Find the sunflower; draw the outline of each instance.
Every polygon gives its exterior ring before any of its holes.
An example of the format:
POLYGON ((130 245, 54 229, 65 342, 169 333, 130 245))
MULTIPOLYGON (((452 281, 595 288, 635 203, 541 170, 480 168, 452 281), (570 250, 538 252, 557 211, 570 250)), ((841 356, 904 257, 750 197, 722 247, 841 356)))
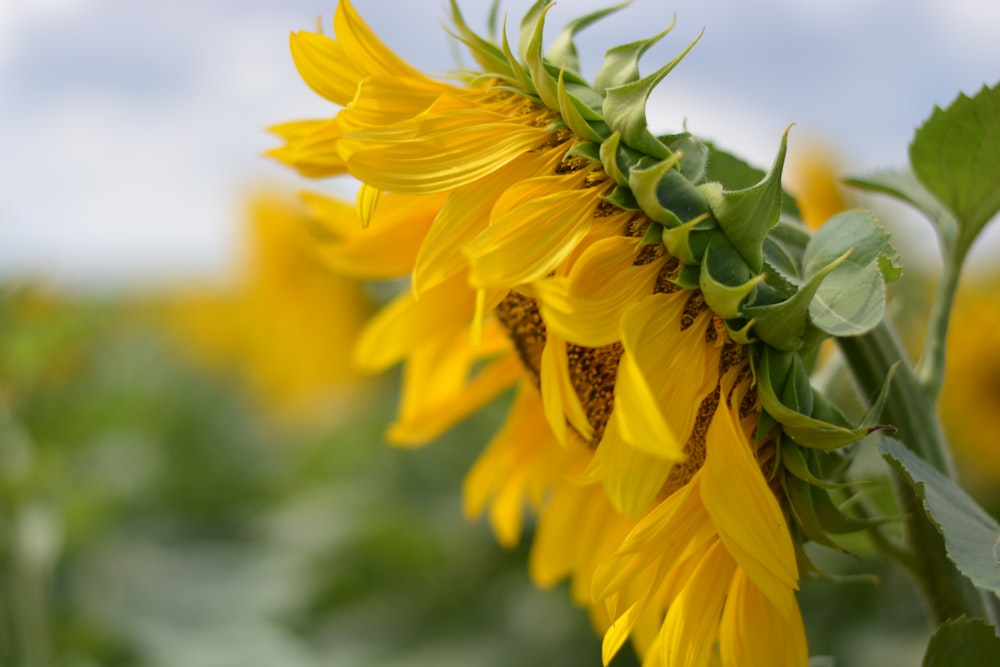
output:
POLYGON ((331 118, 287 123, 271 128, 284 143, 269 155, 312 178, 349 174, 362 183, 354 207, 318 194, 304 195, 316 220, 330 232, 320 243, 329 266, 361 279, 409 279, 409 288, 371 319, 354 350, 357 363, 374 372, 403 363, 402 398, 387 437, 399 446, 422 445, 511 387, 515 397, 506 421, 466 477, 463 503, 470 519, 486 513, 501 544, 515 545, 524 530, 526 507, 537 522, 530 559, 531 577, 543 587, 568 578, 574 600, 587 608, 603 636, 606 663, 629 637, 647 665, 804 665, 809 661, 805 633, 796 598, 804 537, 825 538, 814 500, 825 498, 812 471, 830 468, 832 451, 868 431, 847 426, 808 387, 809 357, 824 336, 822 311, 812 312, 811 298, 850 253, 833 242, 812 247, 801 223, 778 220, 793 208, 779 187, 785 139, 770 173, 760 172, 687 133, 655 137, 647 127, 644 108, 649 93, 688 50, 650 76, 639 77, 638 59, 663 34, 610 50, 592 86, 580 75, 573 35, 611 10, 575 19, 543 56, 543 28, 550 6, 541 1, 528 10, 514 54, 505 32, 486 40, 469 29, 453 1, 454 34, 469 48, 479 67, 442 81, 425 76, 398 57, 373 34, 347 0, 341 0, 333 19, 334 37, 303 31, 291 35, 291 54, 306 84, 341 109, 331 118))
POLYGON ((170 294, 165 314, 169 329, 196 360, 209 367, 237 373, 265 409, 290 423, 328 422, 344 416, 332 408, 364 394, 364 381, 350 362, 348 350, 371 311, 370 301, 359 284, 328 271, 314 254, 302 206, 286 193, 258 192, 246 201, 245 253, 230 283, 223 288, 203 286, 170 294))
POLYGON ((996 491, 1000 473, 1000 453, 983 434, 996 433, 1000 426, 997 408, 1000 403, 1000 343, 990 332, 1000 325, 1000 300, 996 295, 997 275, 977 276, 959 290, 952 313, 947 346, 948 363, 941 396, 940 408, 943 425, 954 448, 957 463, 964 479, 988 507, 995 507, 1000 501, 996 491))

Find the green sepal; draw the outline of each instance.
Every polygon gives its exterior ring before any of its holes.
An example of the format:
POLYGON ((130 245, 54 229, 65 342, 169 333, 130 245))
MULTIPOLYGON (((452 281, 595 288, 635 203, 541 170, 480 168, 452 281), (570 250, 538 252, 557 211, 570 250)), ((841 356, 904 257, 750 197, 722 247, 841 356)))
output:
POLYGON ((613 130, 621 132, 625 144, 654 158, 666 159, 671 153, 647 128, 646 103, 651 92, 659 83, 683 58, 701 37, 700 34, 682 53, 652 74, 636 81, 607 89, 602 110, 605 121, 613 130))
POLYGON ((640 241, 640 245, 657 245, 663 243, 663 226, 653 221, 647 228, 642 240, 640 241))
POLYGON ((604 197, 605 200, 624 210, 641 210, 639 205, 634 196, 631 190, 627 187, 618 185, 610 194, 604 197))
MULTIPOLYGON (((782 458, 785 469, 800 480, 823 489, 837 489, 855 486, 855 483, 835 483, 826 481, 812 472, 806 459, 807 452, 790 440, 784 439, 781 445, 782 458)), ((808 452, 811 456, 816 454, 815 449, 808 452)))
POLYGON ((639 163, 645 156, 621 143, 621 132, 613 132, 600 144, 600 158, 606 172, 619 186, 630 187, 629 180, 629 175, 633 168, 637 167, 639 163))
POLYGON ((791 475, 784 475, 783 481, 792 515, 797 525, 808 539, 842 553, 847 553, 845 549, 830 538, 819 517, 814 503, 813 492, 814 487, 809 483, 791 475))
POLYGON ((618 87, 638 81, 640 77, 638 64, 639 60, 644 53, 672 30, 677 21, 675 14, 670 25, 660 33, 650 38, 614 47, 606 52, 604 62, 595 77, 594 87, 598 92, 603 93, 608 89, 618 87))
POLYGON ((709 149, 707 145, 692 134, 686 132, 679 134, 661 136, 657 137, 660 142, 666 145, 671 152, 682 154, 679 166, 681 172, 691 183, 698 183, 703 180, 707 171, 709 156, 709 149))
POLYGON ((573 81, 569 70, 561 70, 565 83, 566 89, 570 96, 577 104, 577 108, 581 116, 605 138, 612 133, 603 120, 600 111, 604 99, 585 83, 581 84, 573 81))
POLYGON ((629 0, 618 5, 599 10, 572 20, 567 23, 559 35, 550 47, 546 56, 547 60, 557 66, 578 72, 580 71, 579 55, 574 40, 577 33, 603 18, 629 5, 632 1, 629 0))
MULTIPOLYGON (((802 413, 795 407, 785 405, 778 397, 777 390, 783 391, 792 367, 791 353, 783 352, 764 346, 759 346, 757 353, 753 355, 753 368, 757 382, 758 392, 762 407, 777 421, 781 424, 785 433, 800 445, 821 450, 833 450, 859 440, 877 428, 871 426, 856 428, 851 428, 827 422, 802 413)), ((883 387, 883 394, 887 395, 888 382, 883 387)), ((881 403, 885 403, 880 395, 881 403)))
POLYGON ((542 46, 545 16, 554 4, 545 0, 541 0, 531 7, 522 20, 519 47, 520 54, 530 74, 533 85, 542 103, 551 110, 560 111, 560 106, 558 91, 558 85, 543 61, 542 46))
POLYGON ((815 273, 788 299, 779 303, 756 306, 748 306, 744 308, 744 314, 758 320, 756 334, 763 341, 780 350, 796 350, 802 346, 802 337, 807 326, 810 305, 824 278, 847 259, 852 252, 849 250, 815 273))
POLYGON ((473 57, 480 66, 484 72, 494 73, 504 77, 512 77, 513 73, 510 64, 503 51, 493 43, 481 37, 468 27, 460 10, 457 0, 449 0, 452 21, 459 34, 450 33, 469 48, 473 57))
MULTIPOLYGON (((757 184, 768 175, 764 170, 751 165, 742 159, 718 147, 711 142, 705 142, 709 152, 705 181, 725 184, 727 188, 736 190, 749 188, 757 184)), ((794 197, 783 191, 782 202, 782 213, 794 220, 801 220, 801 214, 795 201, 794 197)))
POLYGON ((681 154, 675 153, 665 160, 646 168, 633 168, 629 173, 629 185, 643 210, 649 217, 671 228, 708 213, 709 207, 701 193, 677 168, 681 154))
POLYGON ((890 517, 862 518, 850 515, 845 512, 833 502, 828 492, 813 485, 811 490, 813 505, 820 524, 827 533, 834 534, 842 534, 855 532, 900 520, 900 516, 890 517))
POLYGON ((573 146, 566 154, 568 156, 576 156, 584 158, 598 164, 601 164, 600 147, 598 143, 590 142, 581 142, 573 146))
POLYGON ((706 213, 676 227, 669 228, 663 227, 662 240, 669 253, 686 265, 697 265, 701 264, 703 256, 711 237, 716 235, 712 234, 714 225, 706 213), (692 238, 696 231, 700 233, 696 244, 692 238))
POLYGON ((514 80, 521 89, 518 92, 523 95, 532 96, 536 95, 535 88, 530 76, 524 69, 517 58, 513 53, 510 46, 507 35, 506 20, 505 15, 501 35, 501 47, 510 69, 514 80))
POLYGON ((802 280, 802 258, 806 247, 812 238, 812 234, 798 222, 782 218, 769 232, 764 241, 763 248, 765 268, 769 276, 768 282, 785 291, 786 298, 795 291, 795 285, 802 280))
POLYGON ((699 285, 700 267, 693 265, 682 265, 676 277, 670 280, 673 284, 686 289, 697 289, 699 285))
POLYGON ((487 30, 490 37, 495 41, 498 34, 498 29, 501 23, 500 20, 500 16, 501 0, 491 0, 490 7, 487 16, 487 30))
POLYGON ((723 234, 714 234, 709 242, 701 259, 700 287, 706 301, 713 312, 724 319, 731 319, 739 315, 741 306, 764 278, 763 274, 753 275, 749 268, 723 234))
POLYGON ((809 376, 806 372, 801 357, 796 353, 783 358, 783 365, 787 364, 787 368, 784 372, 784 382, 780 392, 780 399, 783 404, 791 407, 802 414, 813 415, 814 399, 814 393, 809 376))
POLYGON ((752 329, 756 324, 756 320, 750 319, 738 329, 731 325, 729 321, 726 322, 727 331, 731 339, 735 342, 742 345, 750 345, 758 340, 752 333, 752 329))
POLYGON ((599 143, 604 139, 587 121, 581 112, 580 107, 586 106, 573 98, 567 91, 564 79, 564 72, 560 71, 557 86, 557 92, 558 108, 563 120, 569 128, 576 136, 587 141, 599 143))
POLYGON ((775 162, 765 178, 750 188, 733 191, 723 191, 719 199, 709 199, 713 213, 730 241, 747 262, 754 272, 760 272, 763 267, 763 242, 770 229, 776 225, 780 217, 782 204, 781 177, 786 151, 789 128, 785 130, 775 162))

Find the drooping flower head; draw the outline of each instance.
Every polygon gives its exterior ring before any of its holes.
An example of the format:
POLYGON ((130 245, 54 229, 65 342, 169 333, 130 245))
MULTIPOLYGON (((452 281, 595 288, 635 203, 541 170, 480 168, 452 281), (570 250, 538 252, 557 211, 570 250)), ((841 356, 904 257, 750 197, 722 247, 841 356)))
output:
POLYGON ((804 538, 825 539, 824 511, 836 511, 816 477, 841 462, 834 450, 868 431, 851 427, 809 387, 808 370, 817 345, 827 334, 848 335, 875 325, 868 313, 844 313, 826 287, 889 274, 894 267, 884 232, 864 214, 849 214, 814 238, 786 215, 795 209, 780 188, 784 138, 770 173, 759 172, 687 133, 655 136, 646 125, 645 104, 650 93, 687 52, 645 78, 638 71, 639 56, 665 35, 611 49, 591 85, 580 73, 574 34, 612 10, 577 18, 543 54, 543 28, 551 5, 538 1, 522 20, 515 52, 505 33, 488 40, 469 29, 453 1, 454 34, 469 48, 482 71, 456 73, 453 83, 432 79, 414 70, 378 40, 346 0, 341 0, 334 17, 334 37, 302 31, 291 36, 292 55, 306 84, 341 108, 332 118, 289 123, 272 128, 285 143, 270 154, 310 178, 349 174, 362 182, 351 224, 342 204, 318 195, 305 196, 315 216, 335 232, 322 249, 332 267, 363 279, 410 278, 410 288, 376 315, 357 342, 356 361, 373 371, 404 364, 400 412, 387 437, 399 446, 425 443, 511 386, 516 394, 508 418, 466 478, 465 503, 469 516, 487 514, 501 543, 517 543, 527 508, 538 518, 531 558, 532 577, 543 586, 568 577, 575 601, 589 608, 604 637, 605 662, 630 638, 647 665, 805 665, 809 654, 796 598, 804 538), (851 251, 859 235, 871 242, 851 251))

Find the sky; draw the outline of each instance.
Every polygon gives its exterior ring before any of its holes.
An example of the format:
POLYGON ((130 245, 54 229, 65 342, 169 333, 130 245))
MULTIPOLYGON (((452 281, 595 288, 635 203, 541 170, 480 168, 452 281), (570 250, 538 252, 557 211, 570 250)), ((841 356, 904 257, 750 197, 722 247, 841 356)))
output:
MULTIPOLYGON (((298 77, 287 49, 290 31, 330 25, 335 0, 175 0, 169 3, 128 0, 0 0, 0 277, 43 279, 60 287, 97 286, 127 288, 224 276, 237 255, 246 199, 262 188, 293 193, 307 187, 348 193, 348 183, 309 183, 260 155, 277 144, 264 128, 287 120, 332 116, 337 110, 311 92, 298 77)), ((677 27, 643 58, 644 73, 675 57, 704 27, 703 39, 651 97, 650 126, 663 133, 686 128, 763 167, 771 162, 784 128, 791 123, 790 159, 817 141, 829 146, 851 174, 904 164, 911 134, 936 105, 945 106, 961 91, 971 93, 1000 80, 1000 4, 992 0, 761 0, 751 3, 715 0, 635 0, 631 5, 578 36, 584 74, 593 77, 607 47, 656 34, 677 14, 677 27)), ((423 70, 443 73, 455 67, 456 51, 444 32, 446 0, 354 0, 355 7, 386 43, 423 70)), ((609 4, 608 0, 561 0, 549 15, 551 37, 565 20, 609 4)), ((486 0, 459 0, 470 26, 485 26, 486 0)), ((528 2, 509 0, 501 4, 515 26, 528 2)))

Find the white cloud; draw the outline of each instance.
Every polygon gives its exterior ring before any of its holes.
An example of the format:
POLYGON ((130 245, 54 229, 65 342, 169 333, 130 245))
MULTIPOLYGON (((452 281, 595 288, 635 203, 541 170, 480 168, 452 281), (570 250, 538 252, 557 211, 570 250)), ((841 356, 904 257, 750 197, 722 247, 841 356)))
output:
MULTIPOLYGON (((74 277, 214 269, 230 252, 244 190, 259 179, 278 180, 293 190, 307 186, 287 171, 258 158, 273 142, 261 130, 273 122, 329 114, 333 110, 301 83, 288 54, 288 31, 313 27, 318 16, 328 29, 336 0, 225 0, 218 2, 139 3, 127 0, 0 0, 0 78, 0 130, 5 153, 0 168, 0 270, 48 271, 74 277)), ((690 129, 763 167, 771 163, 785 125, 797 122, 791 141, 820 134, 863 169, 902 163, 911 131, 936 103, 945 105, 959 90, 996 76, 1000 5, 991 0, 897 3, 767 0, 756 3, 725 3, 718 0, 679 0, 667 7, 659 0, 638 0, 629 8, 580 34, 586 73, 594 74, 606 47, 657 33, 677 11, 678 28, 645 56, 645 72, 675 56, 704 25, 707 36, 652 96, 650 122, 657 130, 678 130, 686 119, 690 129), (896 11, 904 24, 881 20, 896 11)), ((441 1, 354 0, 358 10, 386 42, 420 67, 443 72, 453 66, 452 49, 440 25, 447 22, 441 1)), ((565 19, 608 4, 606 0, 572 0, 553 9, 550 38, 565 19)), ((472 27, 483 26, 486 3, 461 0, 472 27)), ((517 21, 528 0, 509 0, 510 36, 516 41, 517 21)))

